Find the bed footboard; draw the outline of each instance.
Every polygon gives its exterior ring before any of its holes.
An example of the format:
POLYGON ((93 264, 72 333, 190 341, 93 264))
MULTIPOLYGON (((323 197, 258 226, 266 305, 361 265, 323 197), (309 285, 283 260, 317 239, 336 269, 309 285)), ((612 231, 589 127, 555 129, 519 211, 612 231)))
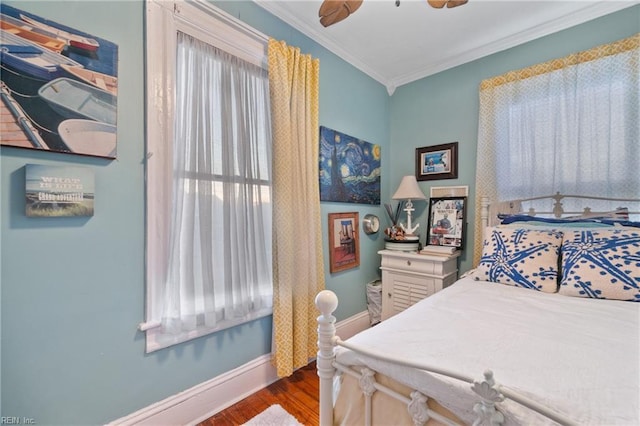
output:
POLYGON ((373 393, 379 391, 406 404, 409 413, 415 425, 423 425, 431 418, 443 424, 454 425, 459 424, 431 409, 427 404, 428 397, 417 390, 413 390, 408 397, 399 393, 375 380, 375 371, 367 367, 357 369, 337 363, 335 355, 335 346, 341 346, 366 356, 408 367, 445 376, 468 383, 472 391, 479 396, 473 408, 475 419, 472 425, 503 425, 505 416, 497 409, 496 404, 508 398, 560 424, 567 425, 577 425, 577 423, 511 390, 496 383, 490 369, 484 372, 482 379, 476 380, 456 372, 427 365, 409 362, 371 351, 343 341, 336 334, 335 324, 336 318, 332 315, 338 304, 337 296, 332 291, 323 290, 316 296, 315 303, 321 314, 318 318, 318 341, 317 368, 319 379, 320 413, 320 426, 331 426, 334 422, 333 412, 334 406, 333 384, 334 376, 338 373, 351 375, 358 380, 365 398, 365 425, 373 425, 371 401, 373 393))

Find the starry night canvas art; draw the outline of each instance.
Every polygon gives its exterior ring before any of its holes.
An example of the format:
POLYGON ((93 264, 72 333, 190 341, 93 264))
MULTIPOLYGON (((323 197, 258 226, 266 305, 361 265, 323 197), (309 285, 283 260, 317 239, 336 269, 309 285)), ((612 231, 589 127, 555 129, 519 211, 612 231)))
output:
POLYGON ((380 146, 373 144, 325 127, 320 126, 320 150, 319 169, 320 197, 321 201, 330 201, 376 205, 380 205, 380 146))

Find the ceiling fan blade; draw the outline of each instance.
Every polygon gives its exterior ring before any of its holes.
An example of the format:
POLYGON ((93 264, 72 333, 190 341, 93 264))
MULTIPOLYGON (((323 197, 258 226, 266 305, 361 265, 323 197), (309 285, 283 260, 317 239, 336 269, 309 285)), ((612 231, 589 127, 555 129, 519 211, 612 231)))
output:
POLYGON ((318 15, 320 17, 328 16, 332 14, 336 13, 341 6, 344 1, 338 0, 324 0, 320 7, 318 15))
POLYGON ((449 0, 447 3, 447 8, 451 8, 466 4, 469 1, 467 0, 449 0))
POLYGON ((361 5, 363 0, 325 0, 319 8, 320 23, 325 27, 336 23, 343 20, 358 9, 361 5))
POLYGON ((349 0, 344 3, 348 6, 350 13, 353 13, 362 5, 363 1, 364 0, 349 0))
POLYGON ((447 0, 427 0, 428 4, 433 7, 436 8, 443 8, 447 2, 447 0))
POLYGON ((344 8, 340 8, 335 12, 331 14, 324 16, 320 17, 320 23, 325 27, 327 27, 343 20, 349 16, 349 12, 344 8))
POLYGON ((427 0, 428 4, 433 7, 436 8, 443 8, 446 4, 447 8, 451 8, 459 6, 467 3, 469 1, 467 0, 427 0))

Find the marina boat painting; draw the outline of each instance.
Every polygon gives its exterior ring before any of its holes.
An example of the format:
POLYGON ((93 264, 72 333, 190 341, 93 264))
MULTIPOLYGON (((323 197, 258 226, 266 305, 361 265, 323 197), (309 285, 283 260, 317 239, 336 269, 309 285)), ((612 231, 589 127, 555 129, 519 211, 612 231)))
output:
POLYGON ((72 118, 87 118, 113 125, 116 125, 117 110, 117 97, 110 93, 93 86, 74 80, 63 77, 52 81, 42 86, 38 92, 39 96, 44 100, 57 112, 63 117, 72 118))
POLYGON ((116 154, 116 126, 91 120, 81 119, 69 119, 61 122, 58 128, 58 132, 65 143, 72 152, 80 154, 92 154, 106 157, 115 158, 116 154))
POLYGON ((14 119, 12 124, 10 120, 3 120, 3 141, 10 140, 15 146, 30 147, 34 147, 42 149, 49 149, 32 123, 25 114, 21 106, 13 97, 10 91, 4 82, 0 82, 0 98, 14 119), (22 129, 22 133, 16 129, 22 129))
POLYGON ((48 31, 54 33, 58 37, 66 41, 70 45, 77 48, 89 51, 96 51, 100 46, 99 42, 92 38, 85 37, 79 34, 72 33, 52 26, 23 14, 19 17, 24 21, 34 26, 48 31))
POLYGON ((19 72, 44 80, 50 80, 64 75, 64 71, 59 66, 64 63, 68 65, 83 67, 79 63, 67 57, 44 48, 33 42, 5 30, 0 30, 0 58, 3 64, 11 67, 19 72))
POLYGON ((8 32, 33 42, 45 48, 58 53, 62 51, 66 44, 64 40, 58 38, 53 34, 47 31, 37 28, 31 26, 22 21, 5 14, 0 14, 0 28, 8 32))
POLYGON ((108 40, 73 27, 32 13, 28 10, 29 2, 23 2, 27 11, 0 1, 0 108, 3 124, 0 128, 0 145, 6 147, 115 159, 117 150, 118 45, 108 40))
POLYGON ((70 75, 86 83, 90 84, 114 95, 117 95, 117 84, 118 82, 117 77, 112 76, 88 69, 82 67, 63 64, 60 66, 70 75))

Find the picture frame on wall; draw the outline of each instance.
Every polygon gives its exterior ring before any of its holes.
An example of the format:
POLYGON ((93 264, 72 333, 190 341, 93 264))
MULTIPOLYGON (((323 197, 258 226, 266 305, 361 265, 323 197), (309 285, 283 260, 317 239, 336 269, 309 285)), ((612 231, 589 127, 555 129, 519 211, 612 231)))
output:
POLYGON ((431 198, 429 203, 428 226, 427 236, 425 245, 454 247, 458 250, 462 250, 464 245, 467 197, 443 197, 441 198, 431 198))
POLYGON ((358 267, 360 263, 359 242, 359 216, 358 212, 350 212, 346 213, 329 213, 328 218, 330 272, 334 273, 358 267))
POLYGON ((458 142, 452 142, 450 143, 442 144, 418 148, 416 148, 415 169, 416 178, 418 181, 448 179, 457 179, 458 175, 458 142))
POLYGON ((34 164, 25 164, 25 213, 27 217, 39 217, 43 218, 60 217, 90 217, 94 215, 95 188, 95 179, 93 170, 87 167, 57 166, 34 164))
POLYGON ((0 3, 0 10, 3 16, 3 44, 1 81, 4 112, 2 129, 0 129, 0 145, 51 152, 116 159, 117 153, 118 45, 110 41, 15 7, 0 3))
POLYGON ((381 146, 367 142, 341 132, 320 125, 319 143, 319 174, 320 200, 325 201, 376 205, 380 205, 381 171, 381 146))

